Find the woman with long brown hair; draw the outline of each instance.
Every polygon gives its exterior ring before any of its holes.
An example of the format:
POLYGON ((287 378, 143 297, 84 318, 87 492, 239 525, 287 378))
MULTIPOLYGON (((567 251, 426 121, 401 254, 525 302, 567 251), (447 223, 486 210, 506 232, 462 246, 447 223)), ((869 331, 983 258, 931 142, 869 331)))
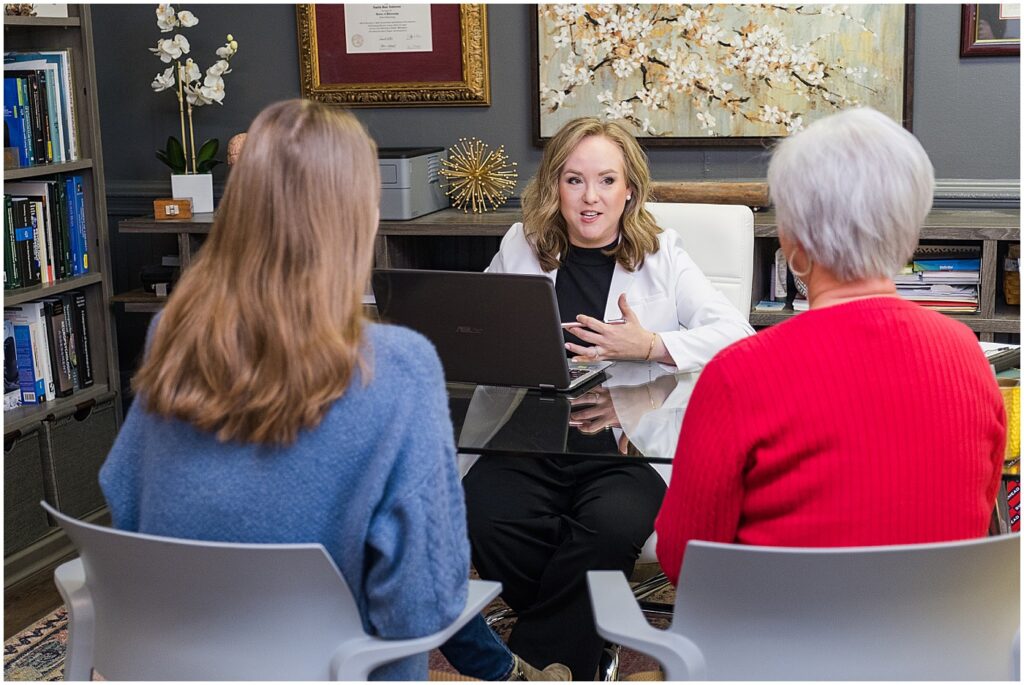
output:
MULTIPOLYGON (((270 105, 255 119, 229 180, 208 240, 150 328, 145 359, 133 382, 137 396, 99 478, 117 528, 189 539, 264 543, 320 542, 333 557, 356 598, 366 630, 384 637, 404 638, 428 634, 451 624, 465 602, 469 561, 464 507, 440 362, 427 340, 407 329, 367 323, 360 303, 371 267, 380 191, 375 145, 353 115, 309 101, 293 100, 270 105)), ((386 666, 374 674, 375 679, 427 679, 426 659, 423 655, 386 666)))

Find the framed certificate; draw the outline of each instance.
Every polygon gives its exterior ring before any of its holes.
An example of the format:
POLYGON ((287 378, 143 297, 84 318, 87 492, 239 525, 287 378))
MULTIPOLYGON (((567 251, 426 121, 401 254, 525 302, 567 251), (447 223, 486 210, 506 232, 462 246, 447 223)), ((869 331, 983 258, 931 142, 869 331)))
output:
POLYGON ((482 4, 383 5, 303 4, 296 7, 302 96, 313 100, 355 107, 438 106, 489 106, 490 100, 486 7, 482 4))
POLYGON ((989 56, 1020 56, 1020 3, 962 4, 960 57, 989 56))

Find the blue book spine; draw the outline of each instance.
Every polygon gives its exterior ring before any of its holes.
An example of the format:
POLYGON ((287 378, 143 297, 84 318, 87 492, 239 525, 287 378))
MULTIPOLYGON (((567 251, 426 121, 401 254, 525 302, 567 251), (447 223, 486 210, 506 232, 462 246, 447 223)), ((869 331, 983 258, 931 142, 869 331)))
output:
POLYGON ((19 166, 27 166, 29 162, 28 152, 26 147, 25 122, 23 118, 23 113, 19 104, 19 85, 15 77, 4 77, 4 106, 5 144, 18 150, 19 166))
POLYGON ((31 104, 29 92, 29 84, 27 79, 20 77, 15 77, 18 84, 18 95, 19 109, 21 113, 21 118, 23 122, 23 130, 24 144, 27 152, 29 165, 33 165, 37 163, 37 154, 36 154, 34 133, 32 128, 31 109, 31 104))
POLYGON ((67 175, 64 179, 64 196, 66 200, 64 208, 66 212, 66 219, 71 246, 72 268, 72 275, 77 275, 81 273, 80 264, 81 247, 79 237, 78 222, 77 197, 75 191, 75 178, 67 175))
POLYGON ((915 271, 980 271, 980 259, 925 259, 923 260, 914 260, 913 265, 915 271))
POLYGON ((77 238, 80 252, 79 255, 79 265, 80 273, 84 274, 89 272, 89 262, 88 235, 86 219, 84 194, 83 181, 80 175, 72 176, 74 188, 74 192, 68 195, 73 195, 76 210, 77 238))
POLYGON ((45 396, 45 383, 42 377, 37 377, 34 361, 34 352, 29 325, 15 323, 14 328, 15 347, 19 371, 19 385, 23 404, 36 404, 42 401, 45 396))

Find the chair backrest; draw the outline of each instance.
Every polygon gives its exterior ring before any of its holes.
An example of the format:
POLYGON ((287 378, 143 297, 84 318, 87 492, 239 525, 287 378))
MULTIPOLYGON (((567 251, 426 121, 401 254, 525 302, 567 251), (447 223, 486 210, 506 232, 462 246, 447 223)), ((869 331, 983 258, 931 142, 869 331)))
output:
POLYGON ((86 584, 94 610, 95 632, 92 666, 108 680, 329 680, 330 659, 342 642, 366 639, 355 600, 332 559, 320 544, 247 544, 193 541, 132 533, 84 523, 48 508, 78 549, 84 567, 86 584))
POLYGON ((1020 610, 1020 534, 946 543, 879 547, 804 549, 748 546, 690 541, 677 590, 675 618, 670 630, 685 636, 699 647, 706 661, 706 678, 716 680, 793 679, 892 680, 1017 680, 1018 674, 1020 610))
POLYGON ((663 229, 674 230, 681 236, 684 248, 698 266, 709 279, 739 310, 745 317, 749 318, 751 299, 754 239, 753 230, 753 215, 749 207, 738 205, 695 204, 687 203, 652 203, 645 205, 663 229))

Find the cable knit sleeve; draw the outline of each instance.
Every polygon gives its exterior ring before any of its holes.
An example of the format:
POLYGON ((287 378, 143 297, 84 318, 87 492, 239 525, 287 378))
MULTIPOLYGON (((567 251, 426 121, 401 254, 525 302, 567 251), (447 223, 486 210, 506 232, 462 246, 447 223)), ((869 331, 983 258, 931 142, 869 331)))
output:
POLYGON ((469 554, 464 497, 456 467, 454 444, 440 364, 434 354, 427 362, 429 377, 409 384, 422 394, 413 401, 415 412, 400 418, 401 424, 392 428, 404 434, 387 491, 372 517, 367 538, 367 588, 369 622, 378 635, 394 638, 418 637, 439 630, 452 622, 464 606, 468 588, 469 554))
POLYGON ((705 369, 697 382, 684 417, 683 425, 672 467, 672 477, 655 524, 657 535, 657 555, 663 571, 673 583, 677 582, 687 543, 692 539, 722 542, 734 542, 738 526, 743 490, 743 476, 747 455, 743 440, 743 415, 735 403, 736 393, 723 374, 721 360, 715 359, 705 369))
POLYGON ((136 398, 99 473, 99 483, 111 512, 113 528, 130 531, 139 531, 139 512, 141 453, 143 443, 141 423, 145 420, 140 406, 141 400, 136 398))

